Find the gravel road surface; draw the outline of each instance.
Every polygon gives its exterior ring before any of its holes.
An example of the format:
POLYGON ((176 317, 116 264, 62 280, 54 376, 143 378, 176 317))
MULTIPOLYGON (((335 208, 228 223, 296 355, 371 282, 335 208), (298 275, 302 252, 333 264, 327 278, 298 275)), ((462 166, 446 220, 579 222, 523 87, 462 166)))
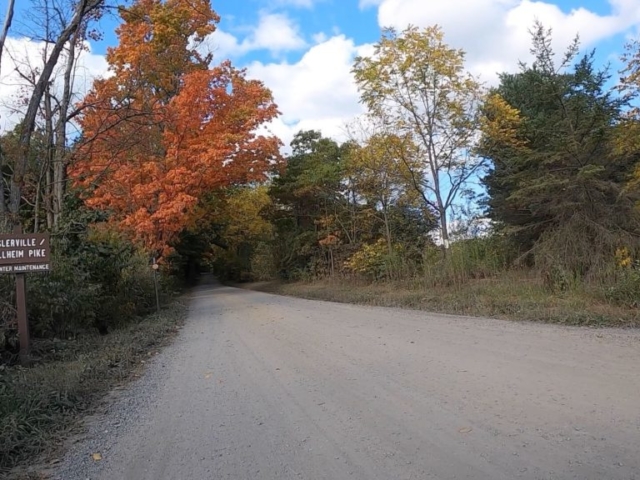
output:
POLYGON ((640 479, 640 333, 636 331, 578 329, 449 316, 382 308, 371 308, 294 299, 207 284, 192 292, 190 316, 176 342, 153 360, 141 378, 115 396, 103 413, 90 421, 87 436, 72 446, 52 477, 63 480, 335 479, 467 479, 480 480, 545 479, 640 479))

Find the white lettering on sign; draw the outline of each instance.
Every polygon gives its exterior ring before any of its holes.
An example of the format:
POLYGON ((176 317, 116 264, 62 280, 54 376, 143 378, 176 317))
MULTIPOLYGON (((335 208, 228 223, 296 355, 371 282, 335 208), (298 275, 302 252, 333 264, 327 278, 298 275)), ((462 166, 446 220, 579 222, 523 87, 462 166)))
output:
POLYGON ((24 258, 24 250, 10 250, 6 251, 0 251, 0 259, 15 259, 24 258))
MULTIPOLYGON (((0 265, 49 264, 49 260, 51 256, 51 252, 49 248, 49 234, 45 233, 39 233, 27 234, 16 233, 12 234, 0 234, 0 265)), ((21 271, 36 271, 43 270, 42 268, 30 269, 22 269, 21 271)), ((0 270, 0 273, 6 273, 6 270, 0 270)), ((14 269, 13 272, 19 271, 14 269)))
POLYGON ((50 271, 50 264, 29 264, 27 265, 14 265, 12 271, 18 273, 33 271, 50 271))
POLYGON ((51 270, 50 264, 36 264, 16 265, 0 266, 0 273, 16 273, 39 272, 47 272, 51 270))
POLYGON ((24 248, 31 247, 36 247, 36 238, 17 238, 19 239, 12 238, 9 239, 0 239, 0 248, 13 248, 20 247, 24 248))
POLYGON ((13 234, 0 234, 0 266, 5 267, 5 266, 14 265, 11 269, 4 268, 0 269, 0 273, 9 273, 13 272, 20 273, 35 271, 48 271, 50 268, 50 255, 49 236, 47 233, 41 234, 25 234, 15 233, 13 234), (27 268, 23 265, 32 265, 27 268))

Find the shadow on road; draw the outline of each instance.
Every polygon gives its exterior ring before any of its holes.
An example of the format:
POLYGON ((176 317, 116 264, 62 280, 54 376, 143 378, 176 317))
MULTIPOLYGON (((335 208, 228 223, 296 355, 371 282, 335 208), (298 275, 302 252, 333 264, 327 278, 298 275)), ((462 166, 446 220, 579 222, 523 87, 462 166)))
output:
POLYGON ((227 294, 241 294, 246 293, 243 290, 222 284, 212 273, 205 273, 200 276, 198 284, 190 289, 189 297, 201 296, 207 293, 212 293, 216 291, 223 291, 227 294))

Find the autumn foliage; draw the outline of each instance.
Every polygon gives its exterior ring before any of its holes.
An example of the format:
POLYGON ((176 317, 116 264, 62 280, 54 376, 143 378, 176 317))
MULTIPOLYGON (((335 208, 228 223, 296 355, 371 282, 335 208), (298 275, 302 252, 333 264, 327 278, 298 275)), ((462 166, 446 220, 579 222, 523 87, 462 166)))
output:
POLYGON ((188 223, 190 213, 204 194, 218 188, 261 180, 280 163, 280 142, 276 137, 257 134, 259 129, 279 114, 271 93, 260 81, 247 79, 245 71, 235 69, 228 60, 210 68, 212 57, 200 53, 207 35, 214 31, 218 18, 207 0, 138 0, 131 8, 121 10, 122 24, 118 29, 119 45, 106 53, 111 75, 95 82, 93 89, 85 99, 81 118, 82 138, 70 173, 76 184, 85 188, 87 205, 109 211, 118 226, 149 249, 166 253, 169 244, 188 223))

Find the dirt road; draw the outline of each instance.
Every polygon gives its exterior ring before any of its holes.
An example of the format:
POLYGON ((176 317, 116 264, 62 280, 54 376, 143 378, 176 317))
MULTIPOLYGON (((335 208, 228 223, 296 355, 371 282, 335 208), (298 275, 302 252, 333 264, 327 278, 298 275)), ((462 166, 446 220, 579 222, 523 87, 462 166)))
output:
POLYGON ((59 471, 60 479, 190 480, 195 479, 471 479, 475 480, 548 479, 640 479, 640 333, 631 331, 575 329, 306 301, 223 287, 203 286, 192 294, 190 319, 175 344, 157 357, 141 381, 131 386, 92 427, 92 436, 72 449, 59 471), (89 454, 98 449, 103 460, 93 461, 89 454))

